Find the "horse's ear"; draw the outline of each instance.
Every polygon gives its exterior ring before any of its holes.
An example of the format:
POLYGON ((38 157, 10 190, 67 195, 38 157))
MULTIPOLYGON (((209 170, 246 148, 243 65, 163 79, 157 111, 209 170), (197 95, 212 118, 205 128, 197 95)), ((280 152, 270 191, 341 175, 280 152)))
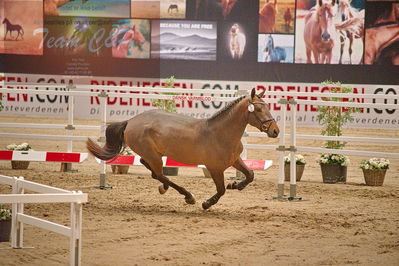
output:
POLYGON ((255 94, 256 92, 254 87, 251 92, 251 99, 254 99, 255 98, 255 94))
POLYGON ((323 2, 323 0, 319 0, 318 3, 319 6, 322 6, 323 2))
POLYGON ((258 94, 258 97, 261 98, 264 96, 265 92, 265 90, 262 90, 260 94, 258 94))

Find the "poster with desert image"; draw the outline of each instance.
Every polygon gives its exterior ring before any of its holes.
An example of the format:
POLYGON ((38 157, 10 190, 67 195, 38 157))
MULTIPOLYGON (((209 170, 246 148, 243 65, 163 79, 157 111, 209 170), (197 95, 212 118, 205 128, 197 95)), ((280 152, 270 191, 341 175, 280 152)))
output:
POLYGON ((160 0, 131 0, 131 17, 134 18, 160 18, 160 0))
POLYGON ((186 16, 186 0, 161 0, 160 3, 160 18, 179 19, 184 19, 186 16))
POLYGON ((0 28, 0 53, 5 54, 39 55, 43 55, 43 49, 42 45, 43 39, 43 10, 42 6, 43 4, 42 0, 19 1, 9 0, 0 0, 0 13, 2 25, 0 28))

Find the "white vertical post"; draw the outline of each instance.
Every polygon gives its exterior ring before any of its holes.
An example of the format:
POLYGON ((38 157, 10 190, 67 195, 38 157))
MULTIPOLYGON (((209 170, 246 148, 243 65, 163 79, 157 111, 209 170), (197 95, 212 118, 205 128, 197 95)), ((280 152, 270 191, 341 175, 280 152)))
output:
MULTIPOLYGON (((73 125, 74 121, 74 97, 73 95, 69 95, 68 110, 68 124, 66 128, 67 130, 67 135, 69 136, 73 136, 73 130, 75 129, 73 125)), ((73 142, 72 140, 68 140, 67 145, 67 152, 72 152, 73 150, 73 142)), ((71 84, 70 84, 65 88, 68 88, 70 91, 74 89, 76 88, 71 84)))
POLYGON ((279 149, 279 172, 277 182, 278 186, 277 188, 278 192, 277 194, 277 198, 282 198, 284 195, 284 166, 285 146, 285 136, 286 118, 287 104, 282 102, 281 107, 281 115, 282 113, 281 120, 280 130, 279 149))
MULTIPOLYGON (((101 97, 99 97, 100 101, 100 129, 100 137, 99 141, 105 143, 106 139, 105 134, 106 130, 107 110, 107 98, 108 100, 106 93, 102 93, 102 95, 100 94, 101 97)), ((99 168, 100 176, 100 184, 99 186, 102 190, 106 186, 105 182, 106 174, 106 166, 105 161, 101 160, 99 168)))
MULTIPOLYGON (((18 226, 17 222, 18 204, 16 203, 12 203, 12 216, 11 235, 11 247, 13 248, 17 248, 17 238, 18 240, 17 234, 17 230, 18 226)), ((17 177, 13 177, 12 192, 12 194, 17 194, 18 190, 18 181, 17 177)))
POLYGON ((296 115, 297 111, 296 110, 296 104, 294 101, 291 105, 291 128, 290 143, 291 141, 290 150, 290 163, 291 161, 290 168, 290 198, 295 198, 296 196, 296 162, 295 158, 296 152, 296 121, 297 123, 296 115))
MULTIPOLYGON (((70 265, 73 266, 75 265, 76 253, 76 237, 77 239, 76 232, 76 208, 75 203, 71 203, 70 208, 70 226, 71 230, 70 241, 70 265)), ((74 190, 73 193, 76 193, 74 190)))
MULTIPOLYGON (((23 238, 24 224, 18 220, 17 221, 17 243, 16 243, 18 248, 22 248, 23 246, 23 238)), ((20 176, 17 185, 17 194, 24 194, 24 190, 21 185, 19 181, 23 181, 24 179, 24 177, 20 176)), ((18 203, 17 206, 18 212, 19 214, 23 214, 24 212, 24 203, 18 203)))

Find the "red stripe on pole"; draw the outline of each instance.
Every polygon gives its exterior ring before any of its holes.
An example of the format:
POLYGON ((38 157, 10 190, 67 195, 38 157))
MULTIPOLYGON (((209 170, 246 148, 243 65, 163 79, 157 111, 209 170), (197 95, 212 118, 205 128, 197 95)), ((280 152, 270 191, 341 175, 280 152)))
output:
POLYGON ((12 157, 13 151, 3 150, 1 151, 0 152, 0 160, 12 160, 12 157))
POLYGON ((243 160, 246 165, 249 169, 256 170, 264 170, 265 165, 265 161, 261 160, 243 160))
POLYGON ((106 164, 119 165, 133 165, 135 157, 130 155, 120 155, 116 157, 107 161, 106 160, 106 164))
POLYGON ((47 152, 46 155, 46 162, 80 162, 80 153, 69 153, 51 152, 47 152))
POLYGON ((186 167, 196 167, 199 165, 189 165, 174 161, 174 160, 167 158, 165 165, 166 166, 172 166, 177 167, 181 166, 186 167))

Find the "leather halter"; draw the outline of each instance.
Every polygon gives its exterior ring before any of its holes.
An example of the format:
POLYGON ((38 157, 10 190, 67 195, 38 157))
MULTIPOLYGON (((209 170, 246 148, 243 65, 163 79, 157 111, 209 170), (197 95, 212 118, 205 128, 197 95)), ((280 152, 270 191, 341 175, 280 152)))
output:
MULTIPOLYGON (((270 127, 273 121, 274 122, 275 122, 274 118, 263 120, 258 116, 255 110, 254 111, 250 111, 250 115, 252 113, 260 124, 263 132, 268 132, 270 127)), ((252 105, 259 104, 267 104, 263 102, 253 102, 249 101, 249 104, 254 104, 252 105)))

